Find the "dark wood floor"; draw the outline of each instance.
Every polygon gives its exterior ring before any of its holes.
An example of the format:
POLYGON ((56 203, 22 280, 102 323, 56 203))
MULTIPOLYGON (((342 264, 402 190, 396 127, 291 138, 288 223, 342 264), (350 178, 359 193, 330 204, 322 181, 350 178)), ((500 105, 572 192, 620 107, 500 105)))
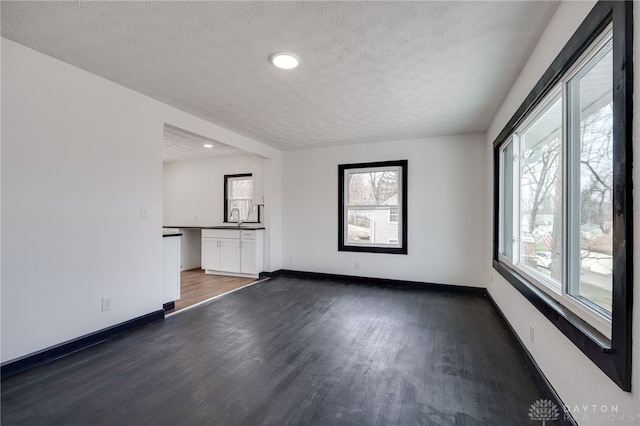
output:
POLYGON ((176 312, 219 295, 229 292, 247 285, 255 281, 254 278, 235 277, 229 276, 206 274, 199 268, 181 271, 181 296, 179 300, 175 301, 175 308, 166 312, 167 314, 176 312))
POLYGON ((527 408, 542 395, 524 366, 524 362, 504 324, 487 299, 480 295, 426 290, 408 290, 280 277, 250 286, 124 336, 6 380, 2 384, 2 425, 353 425, 530 425, 527 408))

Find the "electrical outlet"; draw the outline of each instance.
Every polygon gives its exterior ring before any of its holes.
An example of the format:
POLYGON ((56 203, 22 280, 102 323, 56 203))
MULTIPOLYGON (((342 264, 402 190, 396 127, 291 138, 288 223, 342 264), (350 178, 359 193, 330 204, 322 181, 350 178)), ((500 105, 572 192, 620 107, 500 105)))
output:
POLYGON ((112 309, 112 298, 110 297, 102 297, 102 306, 101 310, 104 312, 112 309))
POLYGON ((356 269, 360 269, 360 265, 359 262, 355 261, 357 262, 354 262, 354 268, 356 269))
POLYGON ((288 261, 293 261, 294 259, 293 254, 289 254, 288 259, 290 260, 288 261))
POLYGON ((144 205, 141 205, 140 208, 140 217, 145 219, 150 217, 149 209, 148 206, 144 205))
POLYGON ((530 326, 530 332, 529 334, 530 340, 533 344, 534 340, 534 328, 531 324, 530 326))

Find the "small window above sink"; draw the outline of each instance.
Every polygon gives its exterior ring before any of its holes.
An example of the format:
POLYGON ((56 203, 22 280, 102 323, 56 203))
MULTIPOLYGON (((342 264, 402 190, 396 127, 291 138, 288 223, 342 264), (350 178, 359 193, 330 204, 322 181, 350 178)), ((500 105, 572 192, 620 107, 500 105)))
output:
POLYGON ((224 223, 236 223, 240 225, 244 223, 260 223, 260 211, 259 206, 253 204, 253 180, 251 172, 246 174, 224 175, 224 210, 225 214, 224 223))

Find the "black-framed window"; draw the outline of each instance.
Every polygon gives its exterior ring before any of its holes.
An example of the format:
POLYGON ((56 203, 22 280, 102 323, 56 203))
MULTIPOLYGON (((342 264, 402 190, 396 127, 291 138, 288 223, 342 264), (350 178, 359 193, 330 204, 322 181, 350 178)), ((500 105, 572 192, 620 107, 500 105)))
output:
POLYGON ((233 223, 260 223, 260 210, 258 205, 253 204, 253 178, 251 173, 246 174, 224 175, 224 222, 233 223))
POLYGON ((623 390, 631 391, 631 343, 633 267, 632 252, 632 157, 633 31, 632 2, 598 2, 494 142, 494 268, 502 275, 623 390))
POLYGON ((338 166, 339 220, 338 251, 347 251, 400 254, 407 254, 407 160, 365 163, 343 164, 338 166))

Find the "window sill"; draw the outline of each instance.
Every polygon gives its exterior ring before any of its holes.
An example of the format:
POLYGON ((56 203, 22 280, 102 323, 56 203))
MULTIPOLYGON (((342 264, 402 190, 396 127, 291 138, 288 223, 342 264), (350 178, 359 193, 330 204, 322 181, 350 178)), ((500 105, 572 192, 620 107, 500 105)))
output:
POLYGON ((394 254, 407 255, 408 253, 406 247, 376 247, 358 246, 340 245, 337 251, 355 252, 378 253, 394 254))
POLYGON ((626 385, 624 380, 621 376, 616 365, 616 352, 612 347, 611 341, 579 317, 529 282, 519 274, 500 261, 494 259, 492 267, 512 285, 569 340, 575 345, 599 368, 625 391, 630 391, 630 386, 626 385))
MULTIPOLYGON (((255 221, 243 221, 242 224, 260 224, 263 222, 255 221)), ((238 224, 238 222, 236 221, 226 221, 226 220, 222 222, 226 224, 238 224)))
POLYGON ((521 275, 502 262, 494 260, 493 265, 496 270, 509 282, 532 304, 566 336, 584 352, 588 355, 585 349, 602 353, 611 352, 611 341, 577 315, 565 307, 534 285, 530 283, 521 275))

